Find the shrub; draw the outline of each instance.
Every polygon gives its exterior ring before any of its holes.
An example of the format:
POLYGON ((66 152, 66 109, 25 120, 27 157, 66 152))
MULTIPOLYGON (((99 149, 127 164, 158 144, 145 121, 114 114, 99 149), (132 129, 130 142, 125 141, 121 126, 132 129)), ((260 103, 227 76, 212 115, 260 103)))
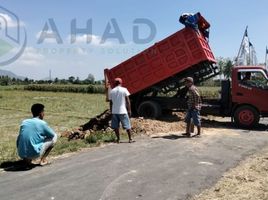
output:
POLYGON ((98 93, 102 94, 105 93, 105 89, 103 85, 67 85, 49 84, 32 84, 24 87, 24 90, 37 91, 43 91, 60 92, 64 92, 81 93, 98 93))
POLYGON ((113 132, 96 131, 96 132, 91 133, 90 135, 86 137, 86 142, 90 143, 107 142, 112 142, 116 141, 116 137, 113 132))

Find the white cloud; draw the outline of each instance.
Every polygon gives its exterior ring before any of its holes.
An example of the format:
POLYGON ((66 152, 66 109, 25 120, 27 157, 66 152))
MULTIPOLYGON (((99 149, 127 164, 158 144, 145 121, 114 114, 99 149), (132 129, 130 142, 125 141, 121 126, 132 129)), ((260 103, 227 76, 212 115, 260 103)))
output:
POLYGON ((81 55, 87 55, 87 50, 83 48, 78 47, 76 48, 75 48, 78 54, 81 55))
POLYGON ((26 47, 22 55, 16 62, 16 64, 24 65, 25 66, 29 66, 33 67, 39 65, 43 62, 44 62, 45 58, 42 54, 37 51, 39 50, 32 47, 26 47))
POLYGON ((0 24, 2 24, 7 27, 10 28, 25 26, 24 22, 23 22, 19 20, 19 22, 16 20, 11 18, 8 14, 0 13, 0 24))
MULTIPOLYGON (((90 35, 84 34, 82 35, 77 35, 75 36, 75 40, 74 44, 77 43, 77 44, 80 43, 78 44, 82 43, 85 44, 90 44, 94 46, 99 46, 101 47, 112 46, 116 44, 110 41, 106 41, 103 43, 102 44, 101 37, 97 35, 90 35), (88 39, 90 41, 87 43, 88 39)), ((70 34, 67 38, 67 42, 70 43, 71 43, 71 36, 70 34)))

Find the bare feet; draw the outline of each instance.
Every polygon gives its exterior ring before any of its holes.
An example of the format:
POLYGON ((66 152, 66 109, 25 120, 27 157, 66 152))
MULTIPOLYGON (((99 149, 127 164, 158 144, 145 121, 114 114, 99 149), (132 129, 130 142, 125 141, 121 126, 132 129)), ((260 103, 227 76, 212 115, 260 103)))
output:
POLYGON ((51 164, 47 159, 43 159, 41 160, 40 161, 40 165, 43 166, 50 164, 51 164))

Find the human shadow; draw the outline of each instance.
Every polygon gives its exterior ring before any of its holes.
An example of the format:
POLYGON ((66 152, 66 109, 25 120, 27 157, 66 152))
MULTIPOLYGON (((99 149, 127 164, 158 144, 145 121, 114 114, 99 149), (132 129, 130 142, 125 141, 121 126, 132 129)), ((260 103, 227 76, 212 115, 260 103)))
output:
POLYGON ((4 170, 5 171, 27 171, 32 169, 38 166, 40 166, 40 164, 28 164, 23 161, 24 160, 19 160, 17 161, 9 161, 3 162, 0 164, 0 168, 4 170))
POLYGON ((201 123, 202 123, 202 127, 209 128, 226 128, 233 129, 237 127, 230 121, 223 121, 225 122, 221 121, 211 120, 210 119, 202 118, 201 123))
POLYGON ((179 135, 172 134, 168 135, 160 136, 155 136, 151 137, 154 139, 157 138, 161 138, 165 139, 174 140, 187 138, 191 138, 190 137, 183 135, 179 135))

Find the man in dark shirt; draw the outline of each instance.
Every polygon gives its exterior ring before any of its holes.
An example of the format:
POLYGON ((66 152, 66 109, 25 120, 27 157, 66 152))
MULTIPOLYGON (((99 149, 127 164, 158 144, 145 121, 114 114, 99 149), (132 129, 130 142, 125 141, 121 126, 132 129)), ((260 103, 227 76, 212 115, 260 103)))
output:
POLYGON ((185 84, 188 89, 188 93, 187 94, 188 98, 187 102, 188 108, 185 119, 185 121, 187 124, 186 129, 186 133, 182 135, 184 135, 189 137, 191 136, 190 132, 191 120, 192 120, 194 124, 197 128, 197 133, 196 135, 200 136, 201 134, 201 122, 200 118, 201 102, 201 98, 197 88, 194 85, 193 79, 192 77, 188 77, 183 80, 185 80, 185 84))

